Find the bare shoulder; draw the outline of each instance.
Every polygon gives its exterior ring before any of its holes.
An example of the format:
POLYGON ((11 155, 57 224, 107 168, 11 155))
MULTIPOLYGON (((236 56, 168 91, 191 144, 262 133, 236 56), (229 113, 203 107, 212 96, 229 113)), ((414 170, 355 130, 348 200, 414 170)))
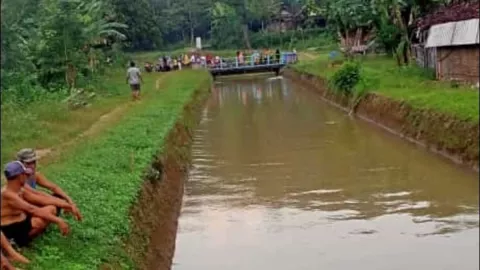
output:
POLYGON ((43 174, 40 172, 36 171, 35 173, 35 177, 36 179, 41 178, 45 178, 44 174, 43 174))
POLYGON ((1 194, 2 201, 3 200, 10 200, 15 199, 20 196, 15 192, 12 191, 8 189, 2 189, 1 194))

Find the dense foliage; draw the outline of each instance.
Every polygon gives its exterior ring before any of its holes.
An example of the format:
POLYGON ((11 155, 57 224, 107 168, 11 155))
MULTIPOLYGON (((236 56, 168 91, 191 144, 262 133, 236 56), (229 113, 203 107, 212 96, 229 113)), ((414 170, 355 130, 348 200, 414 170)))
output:
POLYGON ((373 39, 390 54, 396 55, 399 64, 408 64, 410 42, 413 35, 415 21, 433 8, 444 4, 446 0, 255 0, 140 0, 136 1, 118 0, 5 0, 1 2, 2 45, 1 50, 2 102, 27 102, 44 97, 51 98, 51 93, 62 96, 70 95, 77 88, 85 88, 92 85, 105 68, 107 57, 116 60, 122 51, 170 49, 174 46, 193 46, 196 36, 202 37, 205 44, 215 49, 261 48, 268 47, 273 48, 298 49, 323 46, 333 41, 332 37, 339 38, 344 47, 367 42, 361 38, 373 39))
POLYGON ((112 44, 124 40, 125 36, 122 32, 128 26, 117 21, 115 15, 111 13, 111 4, 107 2, 98 0, 6 0, 1 2, 2 36, 1 57, 2 93, 2 103, 9 103, 28 102, 52 92, 68 94, 76 88, 87 86, 102 70, 102 66, 105 61, 105 54, 110 54, 116 49, 112 44))

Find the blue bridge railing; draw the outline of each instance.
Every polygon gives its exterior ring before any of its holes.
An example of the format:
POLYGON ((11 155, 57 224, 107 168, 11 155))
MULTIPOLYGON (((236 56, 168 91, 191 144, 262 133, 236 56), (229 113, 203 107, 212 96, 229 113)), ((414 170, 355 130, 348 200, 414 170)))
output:
POLYGON ((280 67, 297 62, 298 60, 296 52, 282 52, 279 59, 276 55, 271 55, 263 56, 259 54, 254 54, 243 56, 243 58, 235 57, 226 58, 212 59, 211 63, 202 63, 201 66, 210 70, 240 69, 248 69, 253 67, 257 68, 266 67, 280 67))

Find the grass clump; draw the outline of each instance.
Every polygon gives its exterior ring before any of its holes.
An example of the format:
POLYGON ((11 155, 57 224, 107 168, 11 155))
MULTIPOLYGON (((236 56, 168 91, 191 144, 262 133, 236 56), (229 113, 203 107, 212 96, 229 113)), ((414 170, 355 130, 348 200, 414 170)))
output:
MULTIPOLYGON (((469 87, 461 86, 453 88, 449 82, 438 81, 434 80, 434 76, 430 71, 413 66, 403 67, 398 67, 394 59, 384 56, 367 56, 359 59, 362 66, 362 77, 368 84, 368 88, 373 92, 399 101, 403 101, 415 108, 433 110, 453 116, 459 119, 475 122, 479 122, 479 91, 470 89, 469 87)), ((337 66, 331 67, 328 63, 328 54, 324 54, 314 60, 301 63, 294 65, 293 68, 299 71, 328 79, 331 79, 335 72, 342 67, 337 66)))
POLYGON ((70 151, 62 157, 58 163, 47 166, 44 170, 46 176, 62 186, 76 201, 84 216, 83 223, 70 222, 71 234, 67 237, 62 237, 56 228, 51 228, 47 234, 35 242, 33 248, 26 253, 33 261, 28 269, 96 269, 105 261, 114 258, 121 262, 122 269, 132 269, 133 265, 122 251, 122 240, 130 233, 129 211, 143 182, 142 175, 154 156, 162 147, 164 140, 182 112, 184 105, 190 101, 195 90, 208 85, 210 78, 206 72, 186 70, 165 74, 163 88, 156 90, 153 84, 145 85, 148 97, 133 106, 117 125, 95 139, 83 142, 76 146, 75 151, 70 151))

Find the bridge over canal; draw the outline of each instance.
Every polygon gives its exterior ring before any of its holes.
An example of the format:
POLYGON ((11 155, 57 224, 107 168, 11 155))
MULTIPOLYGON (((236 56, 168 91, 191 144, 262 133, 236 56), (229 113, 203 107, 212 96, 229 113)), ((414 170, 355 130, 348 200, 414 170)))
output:
POLYGON ((244 56, 245 61, 242 63, 240 63, 237 57, 225 58, 221 58, 219 64, 204 65, 204 68, 207 68, 213 77, 239 74, 273 72, 278 76, 282 68, 289 64, 297 62, 297 53, 293 52, 283 52, 279 60, 275 60, 275 59, 269 56, 263 59, 263 61, 259 58, 255 58, 255 55, 244 56))

